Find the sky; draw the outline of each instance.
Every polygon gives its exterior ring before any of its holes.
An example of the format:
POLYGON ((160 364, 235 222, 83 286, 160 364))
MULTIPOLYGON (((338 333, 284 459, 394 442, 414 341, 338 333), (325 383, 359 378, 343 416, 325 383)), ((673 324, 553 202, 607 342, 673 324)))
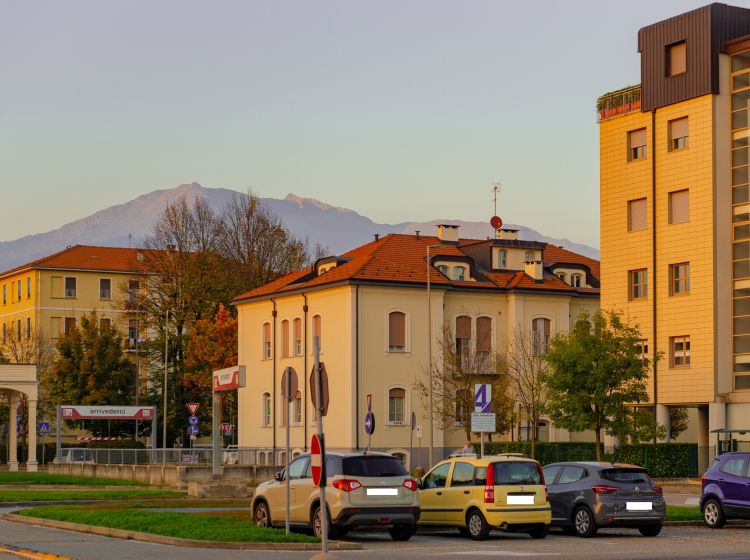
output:
MULTIPOLYGON (((433 219, 488 220, 493 214, 491 183, 501 183, 497 213, 507 222, 599 247, 598 132, 594 107, 599 94, 640 82, 637 29, 708 3, 690 0, 539 0, 535 2, 466 0, 191 1, 3 0, 0 10, 0 242, 43 232, 149 192, 195 181, 206 187, 253 189, 259 196, 281 198, 290 192, 354 210, 382 224, 433 219)), ((730 3, 750 8, 750 0, 730 3)))

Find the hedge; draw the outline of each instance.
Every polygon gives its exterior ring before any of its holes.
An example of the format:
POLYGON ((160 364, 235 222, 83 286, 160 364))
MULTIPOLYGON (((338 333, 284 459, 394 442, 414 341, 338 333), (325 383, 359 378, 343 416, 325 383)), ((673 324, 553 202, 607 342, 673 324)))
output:
MULTIPOLYGON (((595 460, 595 443, 591 442, 536 442, 535 451, 535 458, 543 464, 565 461, 580 461, 595 460)), ((485 443, 485 455, 491 455, 509 453, 521 453, 528 457, 531 453, 531 445, 529 441, 515 441, 513 442, 495 442, 485 443)), ((479 445, 475 445, 475 449, 479 452, 479 445)))

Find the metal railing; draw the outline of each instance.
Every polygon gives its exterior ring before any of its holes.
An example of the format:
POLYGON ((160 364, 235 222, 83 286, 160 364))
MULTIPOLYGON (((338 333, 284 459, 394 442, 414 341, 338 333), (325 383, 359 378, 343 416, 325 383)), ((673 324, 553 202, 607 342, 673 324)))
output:
MULTIPOLYGON (((159 463, 178 464, 211 465, 213 457, 213 449, 209 447, 142 449, 94 448, 75 447, 62 449, 62 458, 56 458, 56 462, 72 464, 101 464, 122 465, 155 464, 159 463)), ((240 448, 233 447, 220 449, 221 463, 225 465, 256 466, 277 466, 285 464, 285 450, 281 449, 261 448, 240 448)), ((292 457, 300 454, 302 450, 293 450, 292 457)))

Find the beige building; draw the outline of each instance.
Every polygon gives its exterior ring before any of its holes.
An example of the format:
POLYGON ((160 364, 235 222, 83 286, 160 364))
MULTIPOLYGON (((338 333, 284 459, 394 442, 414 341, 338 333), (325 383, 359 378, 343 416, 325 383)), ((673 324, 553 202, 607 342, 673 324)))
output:
MULTIPOLYGON (((568 330, 581 310, 595 311, 599 305, 599 262, 555 246, 518 239, 516 230, 500 230, 496 239, 480 240, 459 239, 457 226, 441 225, 436 236, 390 234, 339 256, 320 259, 313 267, 290 274, 236 298, 239 323, 239 362, 247 366, 247 387, 239 391, 239 446, 263 448, 273 452, 285 446, 285 417, 281 403, 281 374, 290 365, 300 374, 300 389, 290 418, 293 449, 304 450, 316 429, 307 383, 313 363, 312 336, 321 337, 321 357, 330 378, 330 404, 325 426, 327 446, 331 449, 364 449, 369 443, 363 426, 369 394, 377 424, 371 448, 393 453, 408 461, 411 412, 415 412, 423 434, 421 441, 414 439, 415 455, 421 442, 421 454, 412 463, 426 466, 430 418, 414 386, 417 379, 426 375, 430 341, 434 358, 439 359, 438 335, 445 324, 451 327, 459 343, 487 352, 496 351, 513 329, 537 332, 544 342, 556 332, 568 330), (427 274, 431 283, 428 313, 427 274)), ((463 429, 442 430, 434 423, 434 445, 438 456, 464 445, 463 429)), ((568 440, 568 434, 547 428, 545 439, 568 440)), ((279 462, 280 453, 267 460, 279 462)))
POLYGON ((714 429, 750 427, 750 206, 748 162, 750 100, 750 10, 719 4, 713 4, 640 29, 638 37, 642 84, 601 96, 597 105, 600 128, 602 307, 623 309, 630 321, 640 324, 644 350, 651 357, 658 356, 648 386, 658 422, 669 424, 669 406, 688 406, 691 411, 692 434, 702 447, 715 444, 714 429))

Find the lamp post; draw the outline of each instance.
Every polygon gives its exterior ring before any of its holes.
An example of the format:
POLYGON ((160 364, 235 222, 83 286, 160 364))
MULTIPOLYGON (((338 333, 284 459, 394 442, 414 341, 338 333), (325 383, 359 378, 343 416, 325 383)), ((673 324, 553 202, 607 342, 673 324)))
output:
POLYGON ((164 368, 163 393, 163 438, 162 442, 164 451, 163 452, 163 459, 166 455, 167 441, 167 399, 168 377, 168 341, 169 315, 171 311, 174 317, 174 310, 167 309, 165 316, 165 345, 164 368))
POLYGON ((433 375, 432 352, 432 335, 431 302, 431 286, 430 275, 431 267, 430 250, 445 247, 442 245, 439 244, 435 245, 428 245, 426 248, 426 278, 427 290, 428 342, 428 355, 429 387, 428 395, 429 433, 429 466, 433 465, 434 444, 433 417, 433 375))

